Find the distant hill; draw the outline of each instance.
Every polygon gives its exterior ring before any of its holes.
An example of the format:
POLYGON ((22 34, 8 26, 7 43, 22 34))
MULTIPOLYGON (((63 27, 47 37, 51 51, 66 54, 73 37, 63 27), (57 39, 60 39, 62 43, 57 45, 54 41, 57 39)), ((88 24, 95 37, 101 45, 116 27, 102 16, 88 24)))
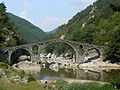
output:
POLYGON ((40 41, 44 38, 42 37, 45 37, 47 34, 39 28, 28 21, 24 19, 10 13, 8 13, 9 18, 15 23, 15 27, 17 27, 17 31, 27 40, 28 40, 29 43, 34 42, 40 41))
POLYGON ((58 29, 59 28, 55 28, 55 29, 45 33, 50 34, 51 34, 56 32, 58 29))

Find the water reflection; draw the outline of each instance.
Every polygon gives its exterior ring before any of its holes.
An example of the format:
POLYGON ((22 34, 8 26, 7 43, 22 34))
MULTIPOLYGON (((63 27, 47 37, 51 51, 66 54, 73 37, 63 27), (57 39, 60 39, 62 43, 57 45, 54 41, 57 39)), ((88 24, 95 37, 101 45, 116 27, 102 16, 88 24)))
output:
POLYGON ((43 68, 38 72, 29 72, 38 80, 53 80, 59 78, 70 78, 84 80, 88 80, 103 81, 111 81, 115 80, 119 81, 120 79, 120 70, 95 70, 79 69, 74 69, 76 70, 72 69, 68 69, 60 68, 58 72, 55 71, 50 69, 49 67, 45 67, 47 68, 43 68))

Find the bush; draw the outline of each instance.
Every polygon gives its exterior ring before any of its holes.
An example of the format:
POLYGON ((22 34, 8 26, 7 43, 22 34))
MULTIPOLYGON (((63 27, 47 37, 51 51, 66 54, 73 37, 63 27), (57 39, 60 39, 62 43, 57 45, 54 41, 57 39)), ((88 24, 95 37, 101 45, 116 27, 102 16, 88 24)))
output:
POLYGON ((25 73, 25 71, 19 71, 18 74, 21 78, 27 77, 28 81, 29 82, 37 80, 30 74, 25 73))
POLYGON ((26 77, 26 75, 25 71, 18 71, 18 74, 22 79, 25 75, 26 77))
POLYGON ((8 64, 1 62, 0 63, 0 68, 4 69, 8 69, 9 65, 8 67, 8 64))
POLYGON ((56 88, 59 90, 68 90, 69 84, 67 81, 61 80, 57 80, 56 83, 56 88))
POLYGON ((117 87, 115 88, 120 89, 120 82, 111 82, 111 86, 113 87, 117 87))
POLYGON ((30 74, 28 74, 28 82, 35 81, 36 79, 30 74))
POLYGON ((103 85, 99 83, 93 82, 82 83, 76 82, 70 84, 66 81, 62 80, 57 80, 56 83, 56 88, 59 90, 118 90, 116 89, 110 84, 105 84, 103 85))

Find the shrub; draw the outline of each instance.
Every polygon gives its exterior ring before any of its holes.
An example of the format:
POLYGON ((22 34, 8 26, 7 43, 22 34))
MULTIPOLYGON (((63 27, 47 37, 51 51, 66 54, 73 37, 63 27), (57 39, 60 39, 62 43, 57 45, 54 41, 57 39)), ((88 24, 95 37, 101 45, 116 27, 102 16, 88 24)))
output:
POLYGON ((0 63, 0 68, 4 69, 8 69, 9 65, 8 67, 8 64, 1 62, 0 63))
POLYGON ((26 75, 25 71, 20 71, 19 70, 18 74, 22 79, 25 75, 26 77, 26 75))
POLYGON ((21 78, 27 77, 28 81, 29 82, 37 80, 30 74, 25 73, 25 71, 19 71, 18 74, 21 78))
POLYGON ((67 81, 61 80, 57 80, 56 83, 56 88, 59 90, 68 90, 69 84, 67 81))
POLYGON ((120 89, 120 82, 111 82, 111 86, 116 87, 118 89, 120 89))
POLYGON ((103 84, 103 85, 99 83, 93 82, 89 82, 85 83, 75 82, 70 84, 67 82, 63 80, 57 80, 56 83, 56 88, 59 90, 118 90, 116 89, 110 84, 103 84))
POLYGON ((35 81, 36 79, 30 74, 28 74, 28 82, 35 81))

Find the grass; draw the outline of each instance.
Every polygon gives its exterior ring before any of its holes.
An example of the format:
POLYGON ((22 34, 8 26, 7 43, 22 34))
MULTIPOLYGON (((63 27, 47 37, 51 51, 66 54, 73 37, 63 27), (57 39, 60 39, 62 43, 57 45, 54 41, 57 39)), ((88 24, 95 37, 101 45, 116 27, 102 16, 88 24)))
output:
MULTIPOLYGON (((49 90, 47 89, 52 90, 118 90, 114 88, 113 87, 115 83, 116 86, 116 84, 115 82, 112 86, 112 84, 105 84, 101 85, 100 83, 91 82, 87 83, 77 83, 79 82, 69 84, 67 81, 61 80, 57 80, 55 84, 54 83, 55 87, 54 88, 52 87, 53 85, 40 84, 34 79, 32 75, 28 74, 23 71, 18 71, 11 68, 6 64, 4 63, 0 63, 0 68, 4 69, 4 74, 0 74, 0 90, 49 90), (22 82, 17 83, 13 82, 9 82, 8 79, 2 78, 2 76, 6 76, 8 78, 12 76, 20 76, 21 78, 25 78, 24 77, 28 79, 28 83, 20 83, 22 82)), ((119 84, 118 82, 117 84, 119 84)))
POLYGON ((1 62, 0 63, 0 68, 3 69, 8 69, 9 65, 5 63, 1 62))
POLYGON ((9 67, 9 65, 5 63, 1 62, 0 63, 0 69, 3 69, 3 73, 0 73, 0 90, 49 90, 45 88, 44 85, 38 83, 35 79, 31 74, 28 74, 23 71, 18 71, 14 69, 11 67, 9 67), (9 81, 10 76, 11 77, 15 77, 13 76, 18 76, 22 78, 27 78, 28 80, 28 82, 27 83, 17 82, 13 82, 9 81))
POLYGON ((111 84, 105 84, 103 85, 99 83, 94 82, 84 83, 80 83, 78 82, 69 84, 69 83, 63 80, 57 80, 56 83, 56 89, 61 90, 118 90, 114 88, 113 87, 111 84))
POLYGON ((11 83, 1 80, 0 81, 0 90, 48 90, 46 89, 41 85, 43 84, 39 84, 37 81, 33 81, 28 83, 11 83))
POLYGON ((14 69, 7 64, 2 62, 0 62, 0 69, 4 69, 3 70, 4 73, 0 73, 0 78, 4 77, 4 76, 8 78, 12 76, 18 76, 22 78, 27 78, 28 80, 28 82, 33 81, 35 81, 35 78, 30 74, 26 73, 23 71, 18 71, 14 69))

